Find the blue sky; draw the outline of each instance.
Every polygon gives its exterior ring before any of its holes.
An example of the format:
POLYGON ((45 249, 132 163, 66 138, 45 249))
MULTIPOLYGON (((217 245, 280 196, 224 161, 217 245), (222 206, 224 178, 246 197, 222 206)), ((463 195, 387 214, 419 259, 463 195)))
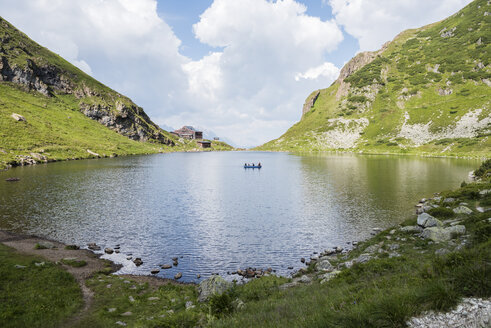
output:
POLYGON ((248 147, 258 145, 278 137, 300 119, 303 102, 311 92, 329 86, 337 77, 342 66, 359 51, 374 51, 405 29, 419 27, 445 18, 463 8, 471 0, 184 0, 0 0, 0 14, 35 41, 60 55, 104 84, 129 97, 146 111, 153 121, 162 126, 178 128, 184 125, 192 125, 211 131, 239 146, 248 147))

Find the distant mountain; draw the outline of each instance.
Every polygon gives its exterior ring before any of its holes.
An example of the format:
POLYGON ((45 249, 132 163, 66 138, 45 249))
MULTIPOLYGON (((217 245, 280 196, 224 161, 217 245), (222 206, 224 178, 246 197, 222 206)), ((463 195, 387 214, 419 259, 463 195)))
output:
POLYGON ((178 142, 176 138, 153 123, 141 107, 137 106, 128 98, 105 86, 80 70, 62 58, 36 43, 5 20, 0 17, 0 169, 5 166, 71 158, 79 158, 164 151, 178 142))
POLYGON ((484 0, 476 0, 457 13, 442 21, 420 28, 402 32, 391 42, 386 43, 379 51, 359 53, 344 66, 339 77, 329 88, 315 91, 307 99, 303 108, 302 119, 279 138, 257 148, 263 150, 315 151, 346 150, 374 153, 420 153, 454 155, 463 154, 479 156, 489 156, 491 152, 490 130, 491 72, 490 62, 491 56, 491 2, 484 0))

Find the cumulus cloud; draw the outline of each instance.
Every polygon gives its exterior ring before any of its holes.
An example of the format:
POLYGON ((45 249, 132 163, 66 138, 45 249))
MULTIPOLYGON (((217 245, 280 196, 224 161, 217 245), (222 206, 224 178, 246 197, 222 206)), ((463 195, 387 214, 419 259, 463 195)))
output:
POLYGON ((398 1, 390 0, 327 0, 332 9, 336 22, 344 27, 345 31, 358 39, 361 51, 380 49, 383 43, 392 39, 400 32, 406 29, 419 27, 444 19, 462 8, 473 0, 402 0, 398 1))
POLYGON ((336 79, 339 74, 340 69, 333 64, 328 62, 326 62, 321 65, 316 67, 309 68, 306 72, 302 73, 297 73, 294 80, 298 81, 301 79, 308 79, 313 80, 317 79, 321 76, 326 77, 333 80, 336 79))
MULTIPOLYGON (((222 131, 231 139, 240 144, 254 145, 262 143, 278 136, 300 117, 302 105, 306 96, 314 89, 324 87, 336 78, 333 73, 338 69, 332 64, 324 62, 325 55, 336 48, 343 39, 343 34, 334 21, 326 21, 307 15, 305 6, 292 0, 271 2, 263 0, 238 1, 217 0, 201 15, 200 21, 193 26, 196 37, 202 42, 212 47, 222 47, 222 51, 212 53, 199 61, 188 63, 184 67, 188 77, 188 89, 195 95, 193 100, 196 104, 206 104, 213 111, 202 116, 196 113, 204 122, 208 121, 215 132, 222 131), (298 72, 305 72, 305 76, 298 72)), ((171 119, 179 120, 178 116, 171 119)))
POLYGON ((186 124, 203 126, 241 145, 256 145, 277 137, 299 118, 304 98, 313 90, 329 85, 335 77, 336 68, 325 60, 327 54, 336 48, 344 37, 337 23, 331 20, 326 21, 307 15, 305 6, 292 0, 264 1, 215 0, 193 27, 196 37, 203 43, 216 49, 199 60, 193 61, 179 53, 180 41, 166 22, 157 15, 157 0, 15 0, 0 0, 1 15, 38 42, 57 53, 105 84, 130 97, 145 110, 159 124, 177 127, 186 124))

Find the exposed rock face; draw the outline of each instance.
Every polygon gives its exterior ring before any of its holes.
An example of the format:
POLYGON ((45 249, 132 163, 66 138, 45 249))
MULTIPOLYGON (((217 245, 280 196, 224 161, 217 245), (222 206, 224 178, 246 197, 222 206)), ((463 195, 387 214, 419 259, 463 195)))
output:
POLYGON ((36 91, 48 97, 52 97, 58 94, 71 94, 80 99, 79 108, 82 113, 115 131, 137 141, 146 141, 150 140, 169 145, 175 145, 155 123, 153 123, 143 110, 124 97, 87 76, 74 67, 60 65, 61 58, 55 59, 38 45, 0 17, 0 22, 3 34, 0 38, 0 81, 11 82, 22 86, 29 91, 36 91), (91 87, 92 85, 101 87, 91 87))
POLYGON ((303 107, 302 113, 302 117, 304 115, 312 109, 315 104, 316 101, 320 93, 320 90, 317 90, 312 96, 308 98, 307 99, 303 107))
POLYGON ((53 89, 61 91, 65 93, 71 93, 71 87, 69 81, 62 76, 61 72, 58 68, 49 65, 41 66, 36 65, 36 63, 28 59, 25 67, 21 68, 16 66, 11 67, 6 57, 0 55, 0 81, 7 81, 22 85, 28 88, 28 90, 35 90, 47 96, 51 96, 53 93, 53 89))
POLYGON ((344 80, 351 75, 361 68, 370 63, 380 54, 384 52, 387 48, 390 42, 386 42, 380 50, 371 52, 370 51, 364 52, 359 53, 348 62, 343 67, 340 72, 338 79, 336 80, 340 85, 336 94, 336 99, 340 100, 339 99, 347 95, 349 91, 349 83, 345 83, 344 80))

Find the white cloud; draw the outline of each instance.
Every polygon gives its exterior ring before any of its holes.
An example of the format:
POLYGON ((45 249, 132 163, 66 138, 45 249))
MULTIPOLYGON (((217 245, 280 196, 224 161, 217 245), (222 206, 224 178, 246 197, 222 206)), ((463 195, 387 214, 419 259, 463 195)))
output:
POLYGON ((346 32, 358 39, 360 47, 362 51, 379 49, 385 42, 393 39, 397 34, 406 29, 419 27, 444 19, 462 8, 473 0, 386 0, 328 0, 331 6, 337 23, 343 26, 346 32))
POLYGON ((308 79, 313 80, 317 79, 321 76, 326 77, 333 80, 337 78, 340 70, 336 66, 329 62, 325 62, 319 66, 310 68, 303 73, 297 73, 294 80, 298 81, 301 79, 308 79))
MULTIPOLYGON (((223 47, 222 51, 214 52, 200 60, 185 65, 185 70, 188 75, 188 88, 194 95, 195 108, 200 104, 206 104, 204 109, 194 113, 194 118, 199 117, 201 126, 213 126, 213 130, 218 133, 223 133, 238 144, 260 144, 277 137, 296 121, 301 116, 301 108, 306 96, 313 90, 328 85, 337 77, 327 72, 337 70, 333 64, 324 63, 326 54, 335 49, 343 38, 342 33, 335 22, 322 20, 307 15, 305 6, 292 0, 276 1, 254 0, 246 1, 215 0, 211 6, 201 15, 200 21, 193 26, 196 37, 202 42, 214 47, 223 47), (315 76, 309 73, 308 78, 297 78, 299 72, 305 72, 316 66, 322 66, 322 70, 315 76)), ((177 121, 189 119, 183 114, 171 118, 177 121)))
POLYGON ((105 84, 130 97, 139 105, 143 106, 151 115, 170 115, 174 98, 170 97, 178 90, 186 88, 188 81, 180 66, 190 61, 178 52, 181 42, 174 34, 172 30, 157 14, 157 4, 155 0, 73 0, 69 1, 57 0, 0 0, 1 15, 37 42, 55 52, 105 84))

